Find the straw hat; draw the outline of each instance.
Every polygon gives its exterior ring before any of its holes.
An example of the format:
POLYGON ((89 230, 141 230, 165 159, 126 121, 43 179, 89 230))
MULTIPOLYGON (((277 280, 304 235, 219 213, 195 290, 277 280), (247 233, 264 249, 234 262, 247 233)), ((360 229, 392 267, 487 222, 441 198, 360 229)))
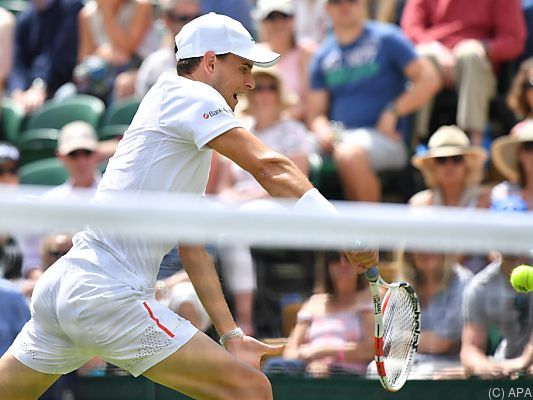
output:
POLYGON ((459 127, 453 126, 442 126, 432 135, 428 143, 428 150, 422 154, 417 154, 412 157, 412 163, 416 168, 423 169, 427 161, 434 158, 461 155, 471 158, 472 162, 479 165, 481 167, 487 158, 487 153, 481 146, 472 146, 468 137, 459 127))
POLYGON ((518 148, 521 143, 526 142, 533 141, 533 119, 527 119, 516 124, 512 129, 509 135, 503 136, 494 141, 491 149, 493 162, 497 169, 508 179, 512 182, 517 183, 519 179, 518 166, 518 148))

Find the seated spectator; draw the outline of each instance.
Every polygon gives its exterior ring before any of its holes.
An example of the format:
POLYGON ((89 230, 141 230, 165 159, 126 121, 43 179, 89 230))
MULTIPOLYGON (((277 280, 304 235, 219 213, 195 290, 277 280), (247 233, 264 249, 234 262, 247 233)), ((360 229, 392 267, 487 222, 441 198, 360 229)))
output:
POLYGON ((459 355, 462 325, 462 301, 464 288, 474 275, 462 266, 454 262, 452 256, 435 253, 400 253, 400 279, 411 283, 415 290, 419 299, 421 308, 421 333, 417 356, 410 377, 417 377, 423 379, 431 379, 435 374, 447 368, 460 367, 459 355))
POLYGON ((478 207, 487 208, 489 204, 489 191, 480 187, 480 183, 483 177, 483 170, 487 155, 485 150, 478 146, 472 146, 466 134, 460 129, 454 126, 442 126, 430 138, 427 152, 413 156, 412 164, 422 172, 427 189, 417 193, 409 200, 410 205, 469 207, 478 207))
MULTIPOLYGON (((443 86, 456 89, 459 97, 456 117, 457 125, 468 133, 473 144, 482 145, 483 131, 488 121, 490 99, 495 96, 497 85, 496 75, 501 63, 514 60, 521 54, 525 44, 526 32, 524 18, 519 0, 478 0, 465 2, 461 0, 412 0, 407 2, 403 12, 401 26, 406 34, 417 46, 418 53, 429 58, 438 66, 443 86)), ((427 133, 431 111, 431 103, 419 117, 416 134, 427 133)))
POLYGON ((137 71, 143 59, 154 50, 148 42, 150 37, 149 33, 152 26, 152 3, 148 0, 91 0, 85 4, 80 14, 80 46, 78 54, 78 65, 75 71, 75 76, 79 91, 96 95, 106 101, 110 101, 109 96, 114 85, 113 97, 117 100, 133 95, 137 71))
POLYGON ((525 60, 521 63, 519 69, 514 78, 507 98, 507 103, 509 107, 514 113, 516 117, 520 119, 533 118, 533 57, 525 60))
POLYGON ((520 210, 524 211, 533 209, 533 119, 527 119, 514 126, 509 135, 500 137, 493 142, 491 151, 494 164, 499 171, 507 180, 497 185, 492 189, 491 196, 491 208, 498 210, 520 210))
POLYGON ((60 86, 72 80, 72 75, 76 62, 78 43, 78 15, 82 5, 81 0, 36 0, 30 2, 28 9, 20 14, 16 25, 14 62, 8 85, 11 97, 29 113, 42 106, 45 100, 52 97, 60 86))
MULTIPOLYGON (((79 194, 74 191, 78 188, 84 188, 89 191, 95 191, 102 175, 97 168, 99 160, 97 136, 92 126, 82 121, 75 121, 64 126, 60 131, 57 149, 57 156, 63 164, 68 174, 68 178, 65 183, 50 190, 43 195, 43 199, 66 199, 75 200, 79 198, 79 194)), ((27 236, 23 242, 23 252, 24 256, 23 267, 23 277, 37 279, 42 273, 43 268, 40 258, 40 243, 42 239, 48 232, 27 236)))
MULTIPOLYGON (((483 177, 484 165, 487 158, 486 152, 482 147, 472 146, 466 134, 456 126, 442 126, 430 138, 428 152, 413 156, 412 164, 422 172, 427 189, 417 193, 409 200, 410 204, 416 206, 447 206, 473 208, 471 207, 488 208, 490 204, 490 190, 479 186, 483 177)), ((459 256, 460 263, 472 271, 476 273, 487 265, 487 257, 480 255, 464 256, 459 256)))
POLYGON ((13 59, 13 50, 15 18, 12 14, 0 6, 0 49, 2 49, 2 56, 0 59, 0 140, 5 139, 2 130, 2 115, 1 106, 7 79, 11 70, 13 59))
MULTIPOLYGON (((307 175, 308 169, 308 156, 314 149, 314 144, 311 135, 302 123, 284 115, 284 111, 291 105, 291 101, 287 94, 282 80, 276 68, 263 69, 255 67, 252 73, 255 80, 255 89, 248 92, 246 99, 246 105, 242 111, 242 117, 248 129, 274 150, 288 157, 307 175)), ((234 163, 225 163, 220 180, 219 194, 227 198, 246 200, 268 197, 267 193, 255 180, 251 175, 234 163)))
POLYGON ((296 97, 295 104, 288 109, 289 115, 296 119, 305 120, 307 108, 306 103, 309 90, 309 63, 312 55, 316 48, 316 44, 312 42, 297 42, 294 24, 294 15, 295 9, 292 0, 258 0, 256 15, 261 24, 260 37, 262 43, 270 49, 282 55, 277 67, 285 88, 296 97))
POLYGON ((464 322, 462 334, 461 361, 467 373, 493 379, 501 377, 512 377, 525 372, 533 373, 533 293, 518 293, 510 286, 509 277, 513 268, 522 263, 531 263, 531 257, 505 255, 489 265, 472 279, 465 291, 464 300, 464 322), (489 330, 495 330, 503 338, 492 356, 486 354, 489 330))
POLYGON ((25 324, 30 318, 30 310, 26 299, 16 286, 7 280, 0 276, 0 303, 2 306, 2 316, 0 319, 0 357, 5 353, 25 324))
POLYGON ((329 251, 326 256, 326 266, 323 278, 325 293, 315 294, 303 305, 297 316, 297 323, 290 335, 282 359, 276 358, 269 360, 265 366, 265 373, 280 372, 303 372, 314 377, 324 377, 336 372, 363 374, 369 361, 373 358, 373 308, 368 284, 364 276, 358 274, 342 253, 329 251))
POLYGON ((327 10, 332 19, 334 34, 325 41, 315 56, 311 66, 311 92, 309 100, 309 122, 325 154, 331 154, 337 168, 346 200, 379 201, 381 197, 380 184, 375 171, 403 169, 407 162, 407 150, 402 136, 407 134, 407 121, 404 117, 425 104, 439 88, 438 77, 432 65, 426 60, 418 58, 412 45, 396 26, 365 21, 365 6, 361 0, 328 0, 327 10), (336 132, 330 121, 342 124, 341 132, 336 132), (412 84, 409 89, 407 85, 409 80, 412 84))
POLYGON ((135 87, 135 95, 140 98, 144 96, 157 80, 164 72, 176 73, 176 62, 174 37, 178 34, 184 25, 200 15, 200 7, 199 0, 161 0, 160 5, 162 13, 162 19, 167 31, 168 31, 163 40, 162 48, 148 56, 141 64, 137 77, 135 87))

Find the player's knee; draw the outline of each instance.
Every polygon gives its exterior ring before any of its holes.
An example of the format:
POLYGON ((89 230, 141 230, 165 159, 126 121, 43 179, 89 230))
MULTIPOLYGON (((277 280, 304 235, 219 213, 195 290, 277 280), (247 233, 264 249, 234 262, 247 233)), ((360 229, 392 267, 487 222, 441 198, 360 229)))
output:
POLYGON ((242 375, 238 380, 235 380, 235 386, 232 390, 227 392, 227 397, 223 398, 230 400, 239 399, 248 400, 246 399, 261 400, 272 400, 272 390, 270 382, 265 375, 258 371, 250 369, 244 378, 242 375))

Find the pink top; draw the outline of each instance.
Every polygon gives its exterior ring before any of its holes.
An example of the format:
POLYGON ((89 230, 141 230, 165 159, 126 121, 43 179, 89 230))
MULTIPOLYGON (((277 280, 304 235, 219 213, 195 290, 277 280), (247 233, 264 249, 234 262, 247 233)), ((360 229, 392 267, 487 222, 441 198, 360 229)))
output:
MULTIPOLYGON (((310 323, 306 338, 306 344, 312 345, 335 344, 342 344, 350 342, 358 342, 371 339, 364 336, 362 324, 362 313, 368 312, 372 312, 372 304, 368 303, 349 310, 321 315, 313 315, 302 311, 298 313, 298 320, 310 323)), ((351 362, 327 358, 324 362, 338 366, 347 371, 360 374, 366 373, 367 362, 351 362)))
POLYGON ((440 42, 450 49, 464 39, 476 39, 484 41, 488 44, 491 61, 495 63, 514 59, 522 53, 525 44, 526 32, 524 17, 519 0, 411 0, 406 3, 402 16, 401 26, 404 32, 415 44, 436 41, 440 42))

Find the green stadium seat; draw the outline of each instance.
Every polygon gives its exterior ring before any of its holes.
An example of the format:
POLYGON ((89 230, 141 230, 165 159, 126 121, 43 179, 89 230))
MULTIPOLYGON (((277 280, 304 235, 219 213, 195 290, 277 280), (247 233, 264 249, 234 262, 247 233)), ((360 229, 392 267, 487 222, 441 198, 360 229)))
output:
POLYGON ((3 98, 1 105, 1 117, 2 127, 5 134, 6 135, 5 139, 9 142, 15 144, 17 140, 23 119, 24 119, 24 113, 22 108, 17 104, 8 98, 3 98))
POLYGON ((134 116, 140 104, 140 100, 136 99, 130 99, 114 103, 107 109, 102 122, 101 126, 116 125, 129 125, 133 119, 134 116))
POLYGON ((28 7, 30 6, 29 1, 23 0, 0 0, 0 7, 1 7, 7 10, 16 15, 17 14, 23 11, 28 7))
POLYGON ((47 101, 42 108, 31 115, 27 122, 26 129, 49 128, 60 129, 65 125, 71 122, 79 120, 87 122, 96 129, 103 114, 105 109, 104 103, 97 97, 86 95, 78 95, 59 101, 47 101))
POLYGON ((65 182, 67 178, 67 172, 60 161, 56 158, 49 158, 47 159, 39 160, 22 166, 19 171, 20 181, 23 184, 31 184, 53 186, 59 185, 65 182))
POLYGON ((22 132, 17 141, 17 146, 21 155, 21 164, 23 165, 35 161, 47 158, 51 158, 55 157, 56 148, 59 134, 59 130, 55 129, 44 128, 40 129, 35 129, 22 132))
POLYGON ((121 125, 111 125, 103 126, 98 129, 98 136, 100 140, 107 140, 112 139, 121 138, 126 130, 127 130, 129 126, 120 124, 121 125))

